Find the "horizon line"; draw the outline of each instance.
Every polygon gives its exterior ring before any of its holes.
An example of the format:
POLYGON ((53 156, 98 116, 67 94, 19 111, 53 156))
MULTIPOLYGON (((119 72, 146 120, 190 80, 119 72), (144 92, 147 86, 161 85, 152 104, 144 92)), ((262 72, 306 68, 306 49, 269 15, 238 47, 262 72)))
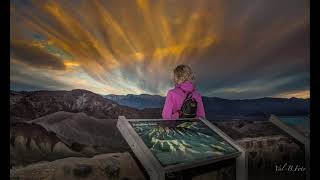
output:
MULTIPOLYGON (((94 92, 90 90, 84 89, 73 89, 69 90, 63 89, 50 90, 46 89, 30 90, 14 90, 10 88, 10 93, 11 91, 18 92, 27 92, 44 91, 65 91, 82 90, 87 91, 103 96, 113 95, 118 96, 124 96, 133 95, 137 96, 146 95, 154 96, 167 97, 157 94, 148 94, 144 93, 140 94, 102 94, 94 92)), ((293 98, 297 99, 301 99, 306 100, 310 99, 310 96, 305 98, 299 97, 293 97, 295 96, 289 97, 283 97, 267 96, 263 97, 249 98, 224 98, 216 96, 206 96, 202 95, 202 97, 213 98, 217 98, 231 100, 248 100, 261 99, 265 98, 282 99, 293 99, 293 98)))

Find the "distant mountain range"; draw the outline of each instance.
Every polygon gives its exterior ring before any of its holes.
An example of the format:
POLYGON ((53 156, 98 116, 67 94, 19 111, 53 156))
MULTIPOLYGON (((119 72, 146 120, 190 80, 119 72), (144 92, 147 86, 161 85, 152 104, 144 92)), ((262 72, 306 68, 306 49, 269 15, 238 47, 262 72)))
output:
POLYGON ((116 95, 112 94, 108 95, 102 96, 108 99, 118 103, 120 105, 128 106, 131 107, 139 109, 152 108, 162 108, 164 104, 165 100, 165 97, 158 95, 151 95, 147 94, 135 95, 131 94, 125 95, 116 95))
MULTIPOLYGON (((75 113, 83 112, 88 115, 96 118, 111 119, 116 119, 121 115, 131 118, 161 118, 161 114, 165 99, 163 96, 143 94, 139 95, 108 95, 102 96, 86 90, 78 89, 68 91, 40 91, 22 92, 10 91, 10 122, 14 122, 29 121, 53 113, 61 111, 75 113)), ((218 119, 222 117, 269 117, 270 114, 291 116, 289 115, 308 115, 310 107, 310 100, 294 98, 287 99, 283 98, 263 98, 257 99, 231 100, 214 97, 203 97, 203 100, 207 119, 218 119)))
MULTIPOLYGON (((203 101, 207 117, 226 116, 269 116, 270 114, 283 115, 308 115, 310 110, 310 99, 288 98, 264 98, 254 99, 232 100, 224 99, 216 97, 203 97, 203 101)), ((166 98, 158 95, 150 95, 146 94, 136 95, 128 94, 130 95, 115 95, 112 94, 103 96, 108 99, 118 103, 120 105, 128 106, 134 108, 140 109, 149 108, 162 108, 166 98)))

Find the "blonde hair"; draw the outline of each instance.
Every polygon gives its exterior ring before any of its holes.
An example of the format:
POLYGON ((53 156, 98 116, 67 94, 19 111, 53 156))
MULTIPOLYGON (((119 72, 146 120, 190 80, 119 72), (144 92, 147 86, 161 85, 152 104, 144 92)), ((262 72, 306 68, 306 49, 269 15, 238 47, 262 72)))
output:
POLYGON ((173 70, 174 74, 174 82, 177 84, 184 83, 182 82, 189 81, 194 81, 194 75, 192 70, 191 67, 190 67, 186 65, 182 64, 180 65, 179 65, 173 70))

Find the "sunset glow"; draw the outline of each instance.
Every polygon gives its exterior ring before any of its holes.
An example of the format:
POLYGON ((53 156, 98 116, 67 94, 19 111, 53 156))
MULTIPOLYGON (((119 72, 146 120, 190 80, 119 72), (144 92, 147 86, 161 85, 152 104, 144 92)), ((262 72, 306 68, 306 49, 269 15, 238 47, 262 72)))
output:
POLYGON ((139 94, 144 93, 165 95, 167 90, 172 87, 171 76, 172 69, 177 65, 183 63, 190 65, 196 73, 198 90, 207 96, 217 96, 229 98, 251 98, 268 96, 299 97, 308 97, 309 81, 309 1, 289 1, 285 2, 267 1, 251 2, 253 1, 233 2, 218 0, 179 1, 175 0, 133 0, 107 1, 99 0, 81 1, 69 0, 47 1, 12 0, 10 11, 10 37, 11 89, 22 90, 55 89, 86 89, 103 94, 139 94), (267 89, 258 90, 263 84, 267 89), (235 91, 228 91, 228 89, 238 89, 235 91))

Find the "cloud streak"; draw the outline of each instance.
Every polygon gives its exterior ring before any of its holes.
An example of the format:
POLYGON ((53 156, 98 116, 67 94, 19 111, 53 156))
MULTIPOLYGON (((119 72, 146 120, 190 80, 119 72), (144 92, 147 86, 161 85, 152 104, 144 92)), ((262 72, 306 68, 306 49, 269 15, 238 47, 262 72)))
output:
POLYGON ((171 78, 172 69, 178 64, 183 63, 191 65, 197 76, 197 87, 206 96, 222 96, 228 98, 251 98, 259 96, 275 96, 292 92, 308 91, 309 87, 309 7, 309 1, 278 1, 272 0, 246 1, 200 0, 196 2, 190 1, 161 0, 157 1, 139 0, 104 1, 100 0, 84 1, 25 1, 13 0, 11 4, 11 29, 10 38, 12 70, 11 75, 12 88, 17 87, 21 83, 34 85, 18 72, 20 62, 30 70, 37 70, 37 75, 29 75, 29 79, 36 79, 46 75, 50 68, 52 75, 49 80, 36 86, 40 88, 57 87, 64 89, 79 88, 85 88, 104 94, 126 94, 130 93, 137 94, 144 93, 164 95, 172 85, 171 78), (269 87, 264 90, 258 88, 265 84, 269 87), (54 87, 51 82, 59 82, 54 87), (283 79, 290 79, 294 79, 290 82, 283 79), (292 78, 298 74, 300 78, 292 78), (301 84, 297 88, 294 84, 301 84))

